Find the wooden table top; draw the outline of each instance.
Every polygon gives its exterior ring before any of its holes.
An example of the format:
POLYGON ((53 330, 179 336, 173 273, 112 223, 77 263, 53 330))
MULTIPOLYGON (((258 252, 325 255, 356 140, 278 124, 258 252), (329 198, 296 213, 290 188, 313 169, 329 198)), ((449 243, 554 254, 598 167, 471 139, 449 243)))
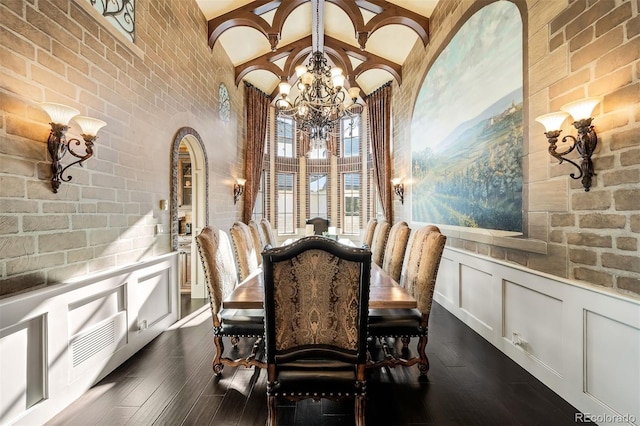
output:
MULTIPOLYGON (((399 284, 377 265, 372 262, 370 284, 370 293, 369 308, 383 308, 387 309, 396 308, 417 308, 416 300, 403 289, 399 284)), ((263 276, 262 269, 257 270, 236 287, 232 293, 223 301, 223 308, 246 309, 262 309, 264 297, 263 276)))

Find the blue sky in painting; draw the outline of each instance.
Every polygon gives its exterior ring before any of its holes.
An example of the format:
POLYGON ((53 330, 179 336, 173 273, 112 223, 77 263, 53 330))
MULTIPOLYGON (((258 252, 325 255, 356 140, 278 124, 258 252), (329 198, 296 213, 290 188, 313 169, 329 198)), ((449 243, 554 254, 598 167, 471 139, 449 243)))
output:
POLYGON ((517 8, 512 2, 502 1, 486 6, 476 13, 466 22, 439 56, 429 71, 417 98, 412 123, 412 151, 417 152, 429 147, 436 151, 443 140, 460 124, 477 116, 504 96, 521 87, 523 75, 522 62, 522 22, 517 8))

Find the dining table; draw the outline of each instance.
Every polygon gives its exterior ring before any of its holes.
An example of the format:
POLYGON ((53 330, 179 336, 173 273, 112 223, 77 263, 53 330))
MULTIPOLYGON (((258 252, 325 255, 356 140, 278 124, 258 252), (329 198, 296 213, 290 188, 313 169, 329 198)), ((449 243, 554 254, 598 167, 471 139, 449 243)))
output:
MULTIPOLYGON (((417 307, 417 303, 415 299, 388 274, 377 264, 373 263, 371 265, 369 304, 369 308, 382 309, 412 309, 417 307)), ((260 267, 250 275, 235 288, 222 302, 223 308, 230 309, 262 309, 264 298, 264 275, 260 267)))

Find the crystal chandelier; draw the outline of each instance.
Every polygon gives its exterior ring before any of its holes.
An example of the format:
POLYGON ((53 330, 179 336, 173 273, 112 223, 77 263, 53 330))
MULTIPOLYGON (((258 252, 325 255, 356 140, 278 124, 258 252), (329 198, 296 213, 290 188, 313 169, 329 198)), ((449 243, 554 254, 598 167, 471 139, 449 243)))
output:
POLYGON ((362 111, 362 105, 357 102, 360 91, 358 87, 352 87, 347 91, 344 87, 345 78, 340 68, 333 68, 327 64, 327 60, 322 51, 315 51, 311 57, 307 66, 301 65, 295 68, 297 79, 295 83, 299 93, 292 102, 289 96, 291 85, 286 82, 279 83, 279 97, 276 102, 276 107, 280 115, 296 119, 297 130, 308 136, 310 150, 319 149, 326 149, 328 136, 336 134, 339 130, 340 120, 346 117, 351 118, 351 126, 362 111))

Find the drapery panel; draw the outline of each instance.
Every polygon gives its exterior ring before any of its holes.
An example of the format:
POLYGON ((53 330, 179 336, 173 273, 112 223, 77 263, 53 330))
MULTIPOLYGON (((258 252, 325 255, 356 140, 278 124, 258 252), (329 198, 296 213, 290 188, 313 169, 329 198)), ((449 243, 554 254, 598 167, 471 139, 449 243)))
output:
POLYGON ((243 222, 247 223, 251 220, 253 211, 259 190, 260 182, 262 175, 265 145, 268 122, 270 99, 267 95, 250 84, 245 82, 246 137, 245 180, 246 178, 244 197, 243 216, 243 222))
POLYGON ((371 143, 375 180, 380 198, 384 216, 389 223, 393 223, 393 209, 391 183, 390 128, 391 114, 390 108, 391 102, 391 87, 390 82, 384 85, 369 95, 366 100, 368 109, 368 125, 371 139, 371 143))

